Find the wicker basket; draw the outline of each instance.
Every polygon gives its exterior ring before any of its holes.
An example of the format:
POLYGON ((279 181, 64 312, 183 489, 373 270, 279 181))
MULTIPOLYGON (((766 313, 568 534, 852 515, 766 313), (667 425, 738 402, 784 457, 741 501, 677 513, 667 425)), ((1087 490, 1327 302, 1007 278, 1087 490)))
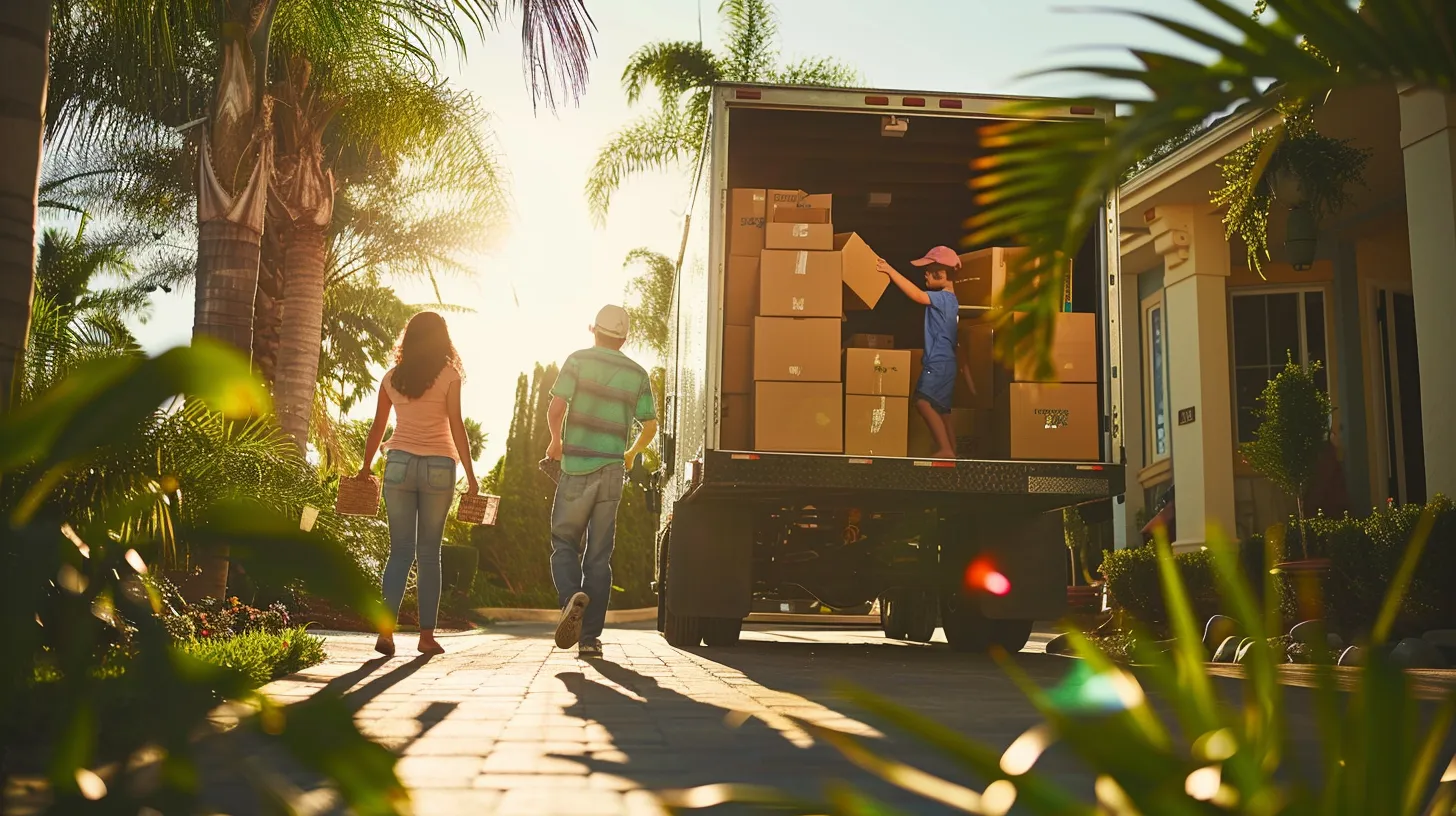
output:
POLYGON ((457 520, 466 523, 478 525, 495 525, 500 501, 500 496, 485 494, 470 494, 461 496, 456 514, 457 520))
POLYGON ((347 477, 340 480, 335 512, 341 515, 374 516, 378 514, 381 488, 379 479, 373 476, 366 477, 347 477))

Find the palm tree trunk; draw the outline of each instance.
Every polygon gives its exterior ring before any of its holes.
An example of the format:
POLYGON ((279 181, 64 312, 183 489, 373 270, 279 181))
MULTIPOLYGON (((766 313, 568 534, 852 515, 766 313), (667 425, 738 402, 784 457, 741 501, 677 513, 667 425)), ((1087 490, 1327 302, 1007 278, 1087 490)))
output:
MULTIPOLYGON (((271 101, 265 93, 269 36, 277 0, 223 0, 224 18, 220 33, 220 60, 217 89, 210 115, 208 134, 200 151, 198 202, 198 258, 194 337, 214 337, 247 354, 251 354, 254 303, 256 294, 261 241, 273 155, 271 101)), ((202 569, 190 596, 226 597, 229 565, 226 546, 193 559, 202 569)))
POLYGON ((276 206, 276 199, 270 196, 261 249, 258 285, 255 297, 252 354, 254 367, 270 389, 275 385, 282 324, 282 312, 284 305, 284 232, 280 207, 276 206))
POLYGON ((0 4, 0 53, 7 54, 6 69, 0 77, 0 180, 0 414, 9 408, 20 370, 29 327, 34 285, 35 239, 39 174, 48 68, 48 52, 51 17, 51 0, 7 0, 0 4))
POLYGON ((284 289, 284 317, 281 328, 278 362, 276 370, 275 403, 282 428, 292 436, 300 452, 305 452, 308 441, 320 360, 326 253, 326 236, 321 226, 305 225, 291 231, 285 254, 284 289))

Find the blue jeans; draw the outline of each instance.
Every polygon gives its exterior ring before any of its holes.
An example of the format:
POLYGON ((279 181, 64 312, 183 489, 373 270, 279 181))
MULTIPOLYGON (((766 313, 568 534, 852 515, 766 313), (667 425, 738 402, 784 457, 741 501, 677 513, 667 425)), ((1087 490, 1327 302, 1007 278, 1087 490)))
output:
POLYGON ((563 474, 557 486, 553 502, 551 525, 551 562, 553 581, 558 592, 559 606, 564 607, 573 594, 583 590, 591 601, 582 617, 581 641, 599 638, 604 628, 612 584, 611 556, 613 551, 617 510, 621 500, 624 480, 624 465, 613 464, 586 475, 563 474))
POLYGON ((420 629, 432 629, 436 626, 441 589, 441 543, 446 520, 454 499, 456 464, 452 458, 418 456, 402 451, 390 451, 387 456, 382 491, 387 511, 391 545, 382 583, 385 604, 397 616, 404 595, 411 566, 418 560, 417 597, 420 629))

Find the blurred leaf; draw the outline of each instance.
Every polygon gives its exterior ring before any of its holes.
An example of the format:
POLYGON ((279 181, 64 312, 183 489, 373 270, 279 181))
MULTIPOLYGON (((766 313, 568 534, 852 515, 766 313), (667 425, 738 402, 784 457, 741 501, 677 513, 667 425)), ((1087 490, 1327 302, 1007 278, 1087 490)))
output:
POLYGON ((389 816, 408 812, 408 794, 395 772, 396 757, 389 750, 361 735, 354 724, 352 711, 338 695, 321 692, 304 701, 281 707, 266 701, 256 721, 262 732, 279 741, 304 765, 325 775, 335 782, 353 812, 366 816, 389 816))

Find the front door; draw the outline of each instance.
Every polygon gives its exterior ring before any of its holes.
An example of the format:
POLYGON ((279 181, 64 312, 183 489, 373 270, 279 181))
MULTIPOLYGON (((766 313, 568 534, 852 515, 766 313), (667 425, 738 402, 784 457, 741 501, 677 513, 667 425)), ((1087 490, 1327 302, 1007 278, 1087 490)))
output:
POLYGON ((1418 358, 1413 297, 1410 293, 1381 288, 1376 290, 1375 310, 1377 347, 1383 401, 1385 454, 1382 471, 1386 478, 1385 496, 1399 503, 1422 503, 1426 501, 1425 471, 1418 358))

